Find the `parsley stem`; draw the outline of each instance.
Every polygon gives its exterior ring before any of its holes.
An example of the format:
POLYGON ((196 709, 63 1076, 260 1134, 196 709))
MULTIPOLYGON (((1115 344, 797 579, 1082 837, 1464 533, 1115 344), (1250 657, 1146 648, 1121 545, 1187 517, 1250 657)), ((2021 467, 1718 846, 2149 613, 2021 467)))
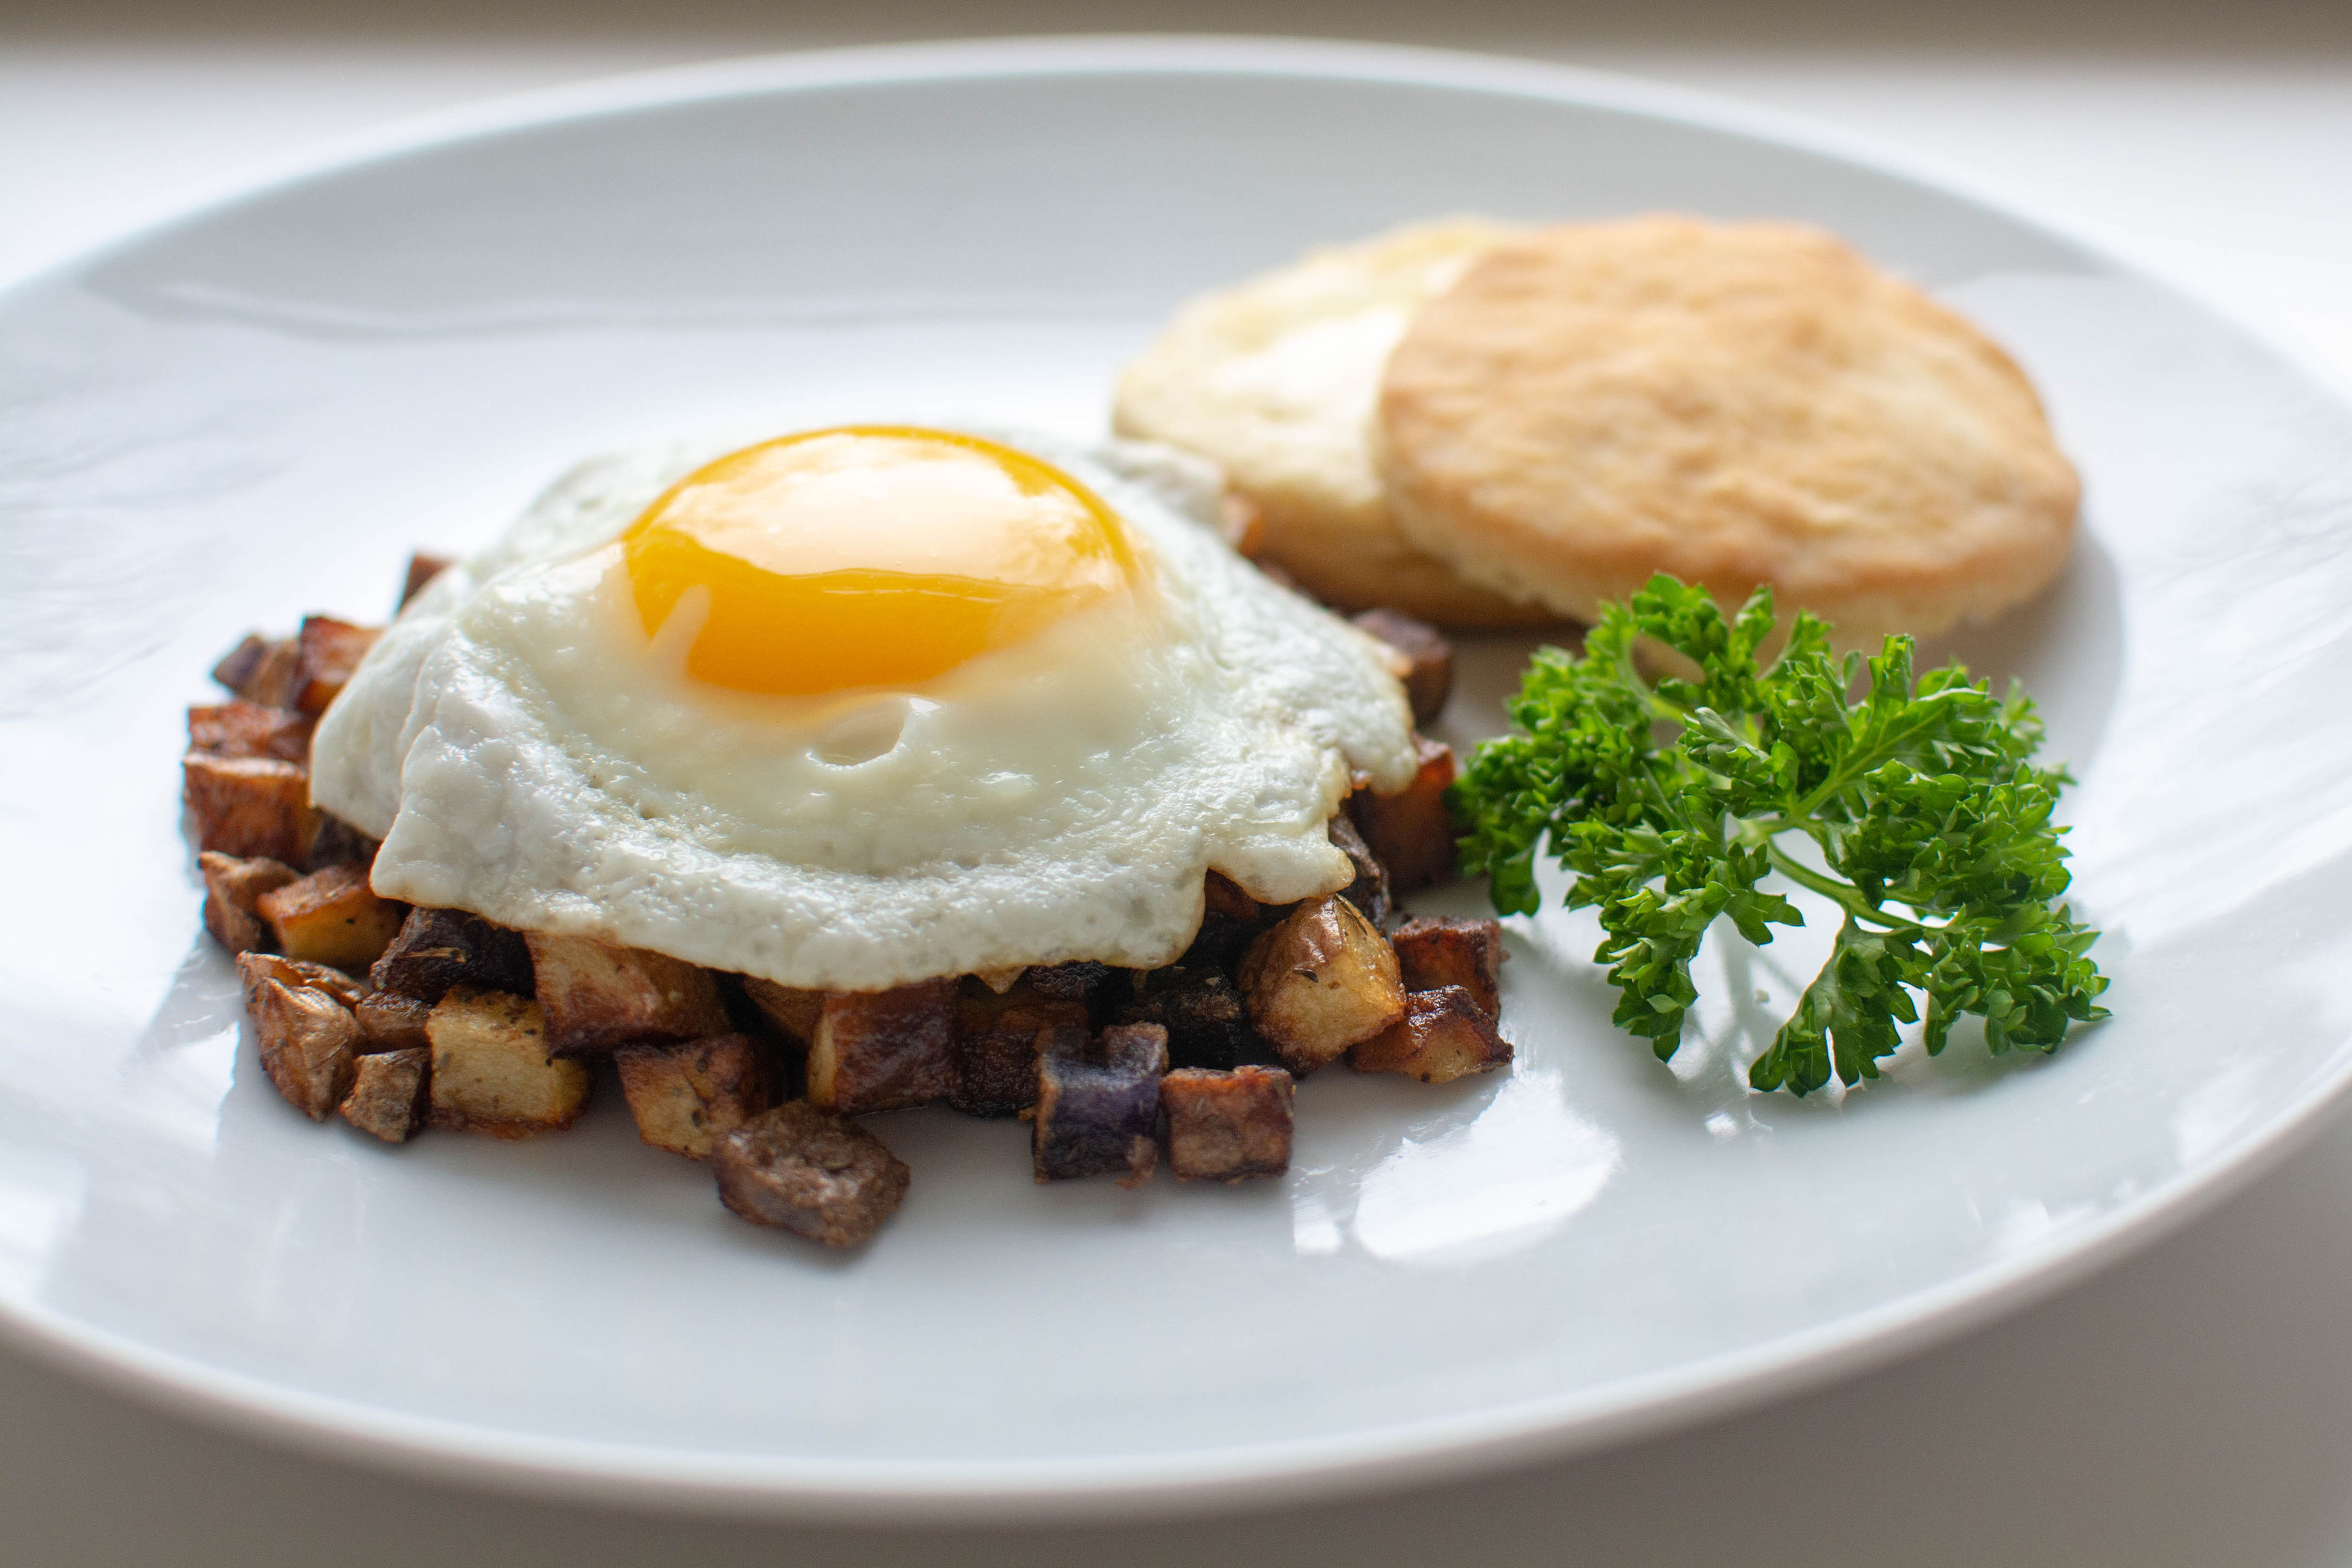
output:
POLYGON ((1784 853, 1776 844, 1767 843, 1767 855, 1774 868, 1790 879, 1835 901, 1853 917, 1880 925, 1924 932, 1936 929, 1890 913, 1868 904, 1850 884, 1809 868, 1784 853))

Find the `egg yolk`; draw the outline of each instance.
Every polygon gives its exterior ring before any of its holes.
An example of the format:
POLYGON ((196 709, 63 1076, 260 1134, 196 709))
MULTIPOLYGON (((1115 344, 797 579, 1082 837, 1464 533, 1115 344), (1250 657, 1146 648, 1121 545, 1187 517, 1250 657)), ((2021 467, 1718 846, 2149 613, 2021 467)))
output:
POLYGON ((687 477, 654 502, 623 537, 623 558, 646 635, 656 635, 691 594, 708 600, 685 658, 688 674, 709 684, 751 692, 793 696, 929 680, 982 654, 1019 643, 1075 611, 1133 591, 1139 566, 1122 522, 1100 500, 1049 464, 984 439, 915 427, 851 426, 785 437, 725 456, 687 477))

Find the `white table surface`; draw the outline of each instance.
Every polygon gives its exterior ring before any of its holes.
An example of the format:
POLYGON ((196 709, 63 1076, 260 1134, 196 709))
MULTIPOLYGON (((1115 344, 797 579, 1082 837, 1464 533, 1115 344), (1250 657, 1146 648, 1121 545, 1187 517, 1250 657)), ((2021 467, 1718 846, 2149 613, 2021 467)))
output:
MULTIPOLYGON (((2352 1115, 2339 1114, 2315 1140, 2229 1204, 2087 1284, 1921 1356, 1750 1414, 1580 1460, 1477 1482, 1268 1515, 1054 1530, 839 1530, 613 1514, 422 1483, 226 1435, 0 1352, 0 1565, 91 1564, 724 1564, 789 1561, 854 1564, 1454 1563, 2352 1564, 2352 1115)), ((2091 233, 2228 306, 2347 386, 2352 383, 2352 5, 2293 0, 2204 7, 2109 4, 1927 10, 1783 0, 1778 17, 1712 0, 1386 7, 1377 0, 1196 0, 1116 13, 1161 30, 1265 30, 1453 44, 1637 72, 1800 111, 1909 149, 2091 233)), ((0 279, 58 257, 255 165, 401 117, 506 91, 712 56, 888 38, 1097 28, 1108 13, 1068 0, 939 0, 858 21, 735 0, 669 0, 650 21, 623 7, 502 12, 495 24, 423 0, 391 20, 312 4, 14 13, 0 0, 0 279)))

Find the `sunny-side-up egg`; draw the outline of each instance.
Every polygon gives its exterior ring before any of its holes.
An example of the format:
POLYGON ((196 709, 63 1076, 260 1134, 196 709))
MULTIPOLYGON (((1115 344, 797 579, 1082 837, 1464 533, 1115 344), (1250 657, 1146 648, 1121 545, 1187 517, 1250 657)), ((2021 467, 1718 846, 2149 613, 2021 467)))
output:
POLYGON ((1231 552, 1215 531, 1216 474, 1166 449, 1118 443, 1087 448, 913 428, 856 426, 792 436, 702 460, 665 449, 592 459, 558 482, 486 553, 437 577, 377 645, 318 728, 314 800, 383 841, 373 881, 388 898, 473 910, 509 927, 590 935, 800 987, 854 990, 1079 958, 1146 968, 1177 958, 1197 930, 1211 868, 1265 901, 1284 902, 1344 887, 1351 871, 1325 832, 1357 769, 1384 791, 1403 787, 1413 769, 1409 711, 1381 649, 1352 627, 1276 586, 1231 552))

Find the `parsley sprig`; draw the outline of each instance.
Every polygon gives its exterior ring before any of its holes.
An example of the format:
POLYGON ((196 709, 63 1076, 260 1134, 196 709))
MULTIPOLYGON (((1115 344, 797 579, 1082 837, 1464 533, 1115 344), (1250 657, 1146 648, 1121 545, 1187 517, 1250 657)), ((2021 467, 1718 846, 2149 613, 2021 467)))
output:
POLYGON ((1661 574, 1625 605, 1607 605, 1579 656, 1550 647, 1538 652, 1509 710, 1515 731, 1480 746, 1448 799, 1461 826, 1465 872, 1488 874, 1497 911, 1532 914, 1539 906, 1533 862, 1545 847, 1576 878, 1566 905, 1598 909, 1605 935, 1595 955, 1621 993, 1613 1020, 1671 1058, 1696 995, 1689 967, 1706 929, 1725 918, 1756 945, 1804 921, 1787 898, 1759 887, 1770 872, 1827 898, 1843 912, 1832 954, 1748 1075, 1755 1089, 1808 1091, 1874 1077, 1925 1001, 1925 1047, 1937 1054, 1959 1016, 1979 1015, 1990 1050, 2054 1049, 2073 1023, 2106 1016, 2094 1000, 2108 984, 2087 955, 2097 935, 2056 901, 2070 882, 2053 809, 2068 773, 2031 761, 2043 732, 2031 700, 2016 686, 1999 699, 1957 664, 1914 678, 1912 640, 1890 636, 1876 658, 1831 653, 1824 623, 1801 611, 1778 660, 1760 668, 1756 655, 1776 625, 1769 590, 1760 590, 1728 622, 1706 593, 1661 574), (1642 636, 1683 654, 1700 678, 1646 679, 1633 657, 1642 636), (1867 690, 1848 702, 1866 664, 1867 690))

